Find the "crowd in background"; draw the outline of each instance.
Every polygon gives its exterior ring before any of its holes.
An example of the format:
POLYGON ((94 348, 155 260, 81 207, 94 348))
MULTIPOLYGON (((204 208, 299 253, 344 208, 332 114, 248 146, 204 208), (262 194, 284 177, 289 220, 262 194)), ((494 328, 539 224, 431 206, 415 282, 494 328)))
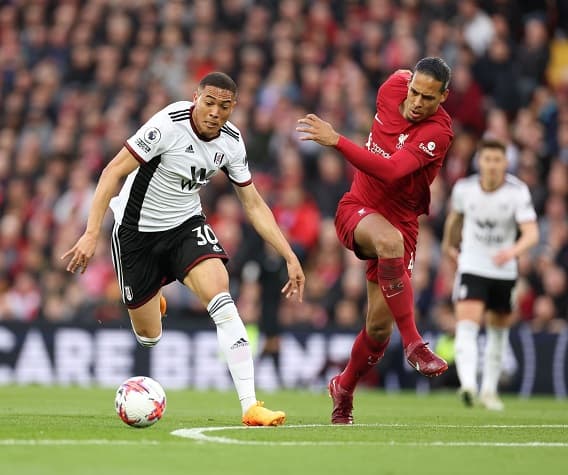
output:
MULTIPOLYGON (((191 99, 201 76, 216 69, 232 75, 239 87, 238 103, 231 119, 244 136, 254 181, 303 263, 307 279, 303 304, 281 300, 279 291, 287 275, 283 262, 250 230, 229 182, 221 172, 202 192, 205 213, 230 257, 231 290, 244 320, 268 326, 359 329, 366 313, 364 264, 340 246, 332 222, 337 202, 349 184, 354 171, 337 152, 297 138, 296 121, 307 112, 315 112, 357 143, 364 144, 374 115, 377 86, 395 69, 410 68, 423 56, 442 56, 453 70, 449 99, 444 106, 453 119, 455 139, 439 177, 432 185, 431 214, 423 216, 413 277, 418 320, 423 328, 452 329, 451 295, 454 271, 440 253, 440 241, 451 189, 456 180, 475 171, 475 148, 480 137, 495 137, 506 143, 510 171, 529 185, 538 215, 541 238, 538 247, 520 259, 520 280, 515 296, 515 314, 535 331, 562 332, 568 321, 568 9, 564 1, 464 0, 280 0, 171 0, 17 0, 0 2, 0 320, 105 323, 127 319, 110 259, 112 216, 110 210, 96 253, 84 275, 68 274, 60 257, 84 230, 91 200, 101 170, 141 124, 169 102, 191 99)), ((165 287, 170 318, 189 320, 205 313, 197 300, 178 283, 165 287)))

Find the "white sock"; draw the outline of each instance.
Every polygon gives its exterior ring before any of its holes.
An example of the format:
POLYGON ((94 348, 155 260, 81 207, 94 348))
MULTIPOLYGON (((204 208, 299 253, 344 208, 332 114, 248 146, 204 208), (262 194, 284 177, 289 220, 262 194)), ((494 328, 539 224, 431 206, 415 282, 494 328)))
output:
POLYGON ((207 309, 216 326, 219 345, 225 357, 240 401, 243 414, 256 402, 253 360, 247 333, 233 300, 228 292, 223 292, 216 295, 208 304, 207 309))
POLYGON ((461 386, 462 388, 477 391, 477 386, 478 349, 478 344, 477 339, 479 331, 479 325, 475 322, 468 320, 459 320, 456 325, 455 346, 455 355, 456 367, 461 386))
POLYGON ((159 336, 153 338, 140 336, 134 331, 135 336, 140 345, 144 346, 145 347, 153 347, 160 341, 162 334, 161 332, 159 336))
POLYGON ((132 330, 135 335, 136 339, 139 343, 141 345, 145 347, 152 347, 156 345, 160 340, 162 336, 162 332, 160 329, 160 334, 156 337, 148 337, 140 336, 136 331, 132 322, 131 320, 131 322, 132 330))
POLYGON ((509 329, 491 326, 487 326, 486 331, 486 342, 482 376, 481 393, 496 394, 502 366, 502 359, 508 341, 509 329))

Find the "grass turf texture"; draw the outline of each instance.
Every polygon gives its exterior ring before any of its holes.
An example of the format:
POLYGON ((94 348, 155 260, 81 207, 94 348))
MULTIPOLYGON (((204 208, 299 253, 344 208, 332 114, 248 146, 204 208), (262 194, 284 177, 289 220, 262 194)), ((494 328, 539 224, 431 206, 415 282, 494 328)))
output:
POLYGON ((464 408, 455 393, 437 392, 423 397, 412 393, 386 394, 381 391, 358 391, 355 402, 355 426, 329 426, 331 402, 325 393, 286 391, 258 396, 265 399, 269 408, 285 410, 289 416, 285 427, 273 428, 242 428, 239 422, 239 406, 234 393, 179 391, 167 390, 168 404, 164 418, 151 428, 137 429, 126 426, 114 413, 114 389, 97 389, 0 386, 0 473, 24 475, 110 474, 114 473, 144 475, 231 474, 415 474, 565 474, 568 469, 568 403, 538 396, 527 400, 505 397, 506 411, 494 413, 478 408, 464 408), (205 441, 172 436, 172 431, 182 429, 215 428, 211 430, 194 431, 194 437, 204 437, 205 441))

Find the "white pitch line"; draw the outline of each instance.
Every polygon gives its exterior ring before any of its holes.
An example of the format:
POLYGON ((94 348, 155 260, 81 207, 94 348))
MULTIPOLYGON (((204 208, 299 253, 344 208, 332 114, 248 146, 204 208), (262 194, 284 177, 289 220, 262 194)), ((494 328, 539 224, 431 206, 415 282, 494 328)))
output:
POLYGON ((398 424, 369 424, 365 425, 359 424, 354 426, 342 425, 325 425, 314 424, 310 425, 289 425, 276 428, 231 426, 217 427, 185 428, 172 431, 171 435, 203 442, 239 445, 274 446, 341 446, 348 445, 371 446, 397 446, 420 447, 563 447, 568 447, 568 442, 544 442, 540 441, 520 442, 483 442, 471 441, 455 442, 447 441, 413 442, 386 441, 382 442, 346 441, 264 441, 235 439, 228 437, 207 435, 206 433, 228 430, 275 430, 322 427, 350 428, 359 427, 411 427, 462 428, 466 427, 475 428, 559 428, 566 429, 568 425, 486 425, 474 426, 446 425, 420 425, 398 424))
MULTIPOLYGON (((544 442, 540 441, 524 442, 450 442, 442 441, 420 442, 409 442, 387 441, 383 442, 345 441, 264 441, 242 440, 225 437, 207 435, 206 433, 227 430, 274 430, 331 427, 341 430, 354 430, 358 427, 395 428, 407 427, 420 428, 451 428, 512 429, 568 429, 568 424, 550 424, 530 425, 526 424, 514 425, 499 425, 495 424, 485 425, 429 424, 357 424, 352 426, 346 425, 318 424, 307 424, 305 425, 287 425, 276 428, 236 426, 193 428, 174 430, 171 434, 180 437, 187 438, 202 442, 247 445, 284 446, 328 446, 351 445, 382 446, 403 446, 422 447, 426 446, 451 447, 568 447, 568 442, 544 442)), ((75 439, 0 439, 0 446, 42 446, 119 445, 125 446, 154 445, 159 445, 160 441, 147 440, 75 439)))

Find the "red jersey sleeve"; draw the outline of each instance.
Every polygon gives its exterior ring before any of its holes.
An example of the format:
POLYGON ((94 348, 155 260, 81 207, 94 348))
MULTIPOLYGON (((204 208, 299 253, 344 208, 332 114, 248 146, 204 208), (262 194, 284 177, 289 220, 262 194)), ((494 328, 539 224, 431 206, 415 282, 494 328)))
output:
MULTIPOLYGON (((387 183, 392 183, 425 167, 434 162, 442 162, 452 141, 453 135, 451 120, 441 106, 436 113, 426 121, 415 124, 409 132, 409 137, 402 148, 389 155, 388 159, 377 159, 377 154, 363 147, 358 146, 341 135, 336 147, 346 158, 349 162, 359 170, 387 183)), ((382 124, 383 130, 396 121, 406 121, 398 112, 391 119, 391 124, 382 124)), ((402 74, 397 79, 399 88, 403 79, 402 74)), ((376 119, 380 119, 380 110, 376 119)), ((404 129, 396 128, 397 132, 404 129)))
POLYGON ((410 152, 403 150, 397 151, 388 159, 379 159, 376 154, 362 147, 357 145, 345 137, 340 136, 336 149, 342 153, 351 164, 361 171, 385 182, 393 182, 403 177, 412 173, 421 167, 421 161, 410 152))

